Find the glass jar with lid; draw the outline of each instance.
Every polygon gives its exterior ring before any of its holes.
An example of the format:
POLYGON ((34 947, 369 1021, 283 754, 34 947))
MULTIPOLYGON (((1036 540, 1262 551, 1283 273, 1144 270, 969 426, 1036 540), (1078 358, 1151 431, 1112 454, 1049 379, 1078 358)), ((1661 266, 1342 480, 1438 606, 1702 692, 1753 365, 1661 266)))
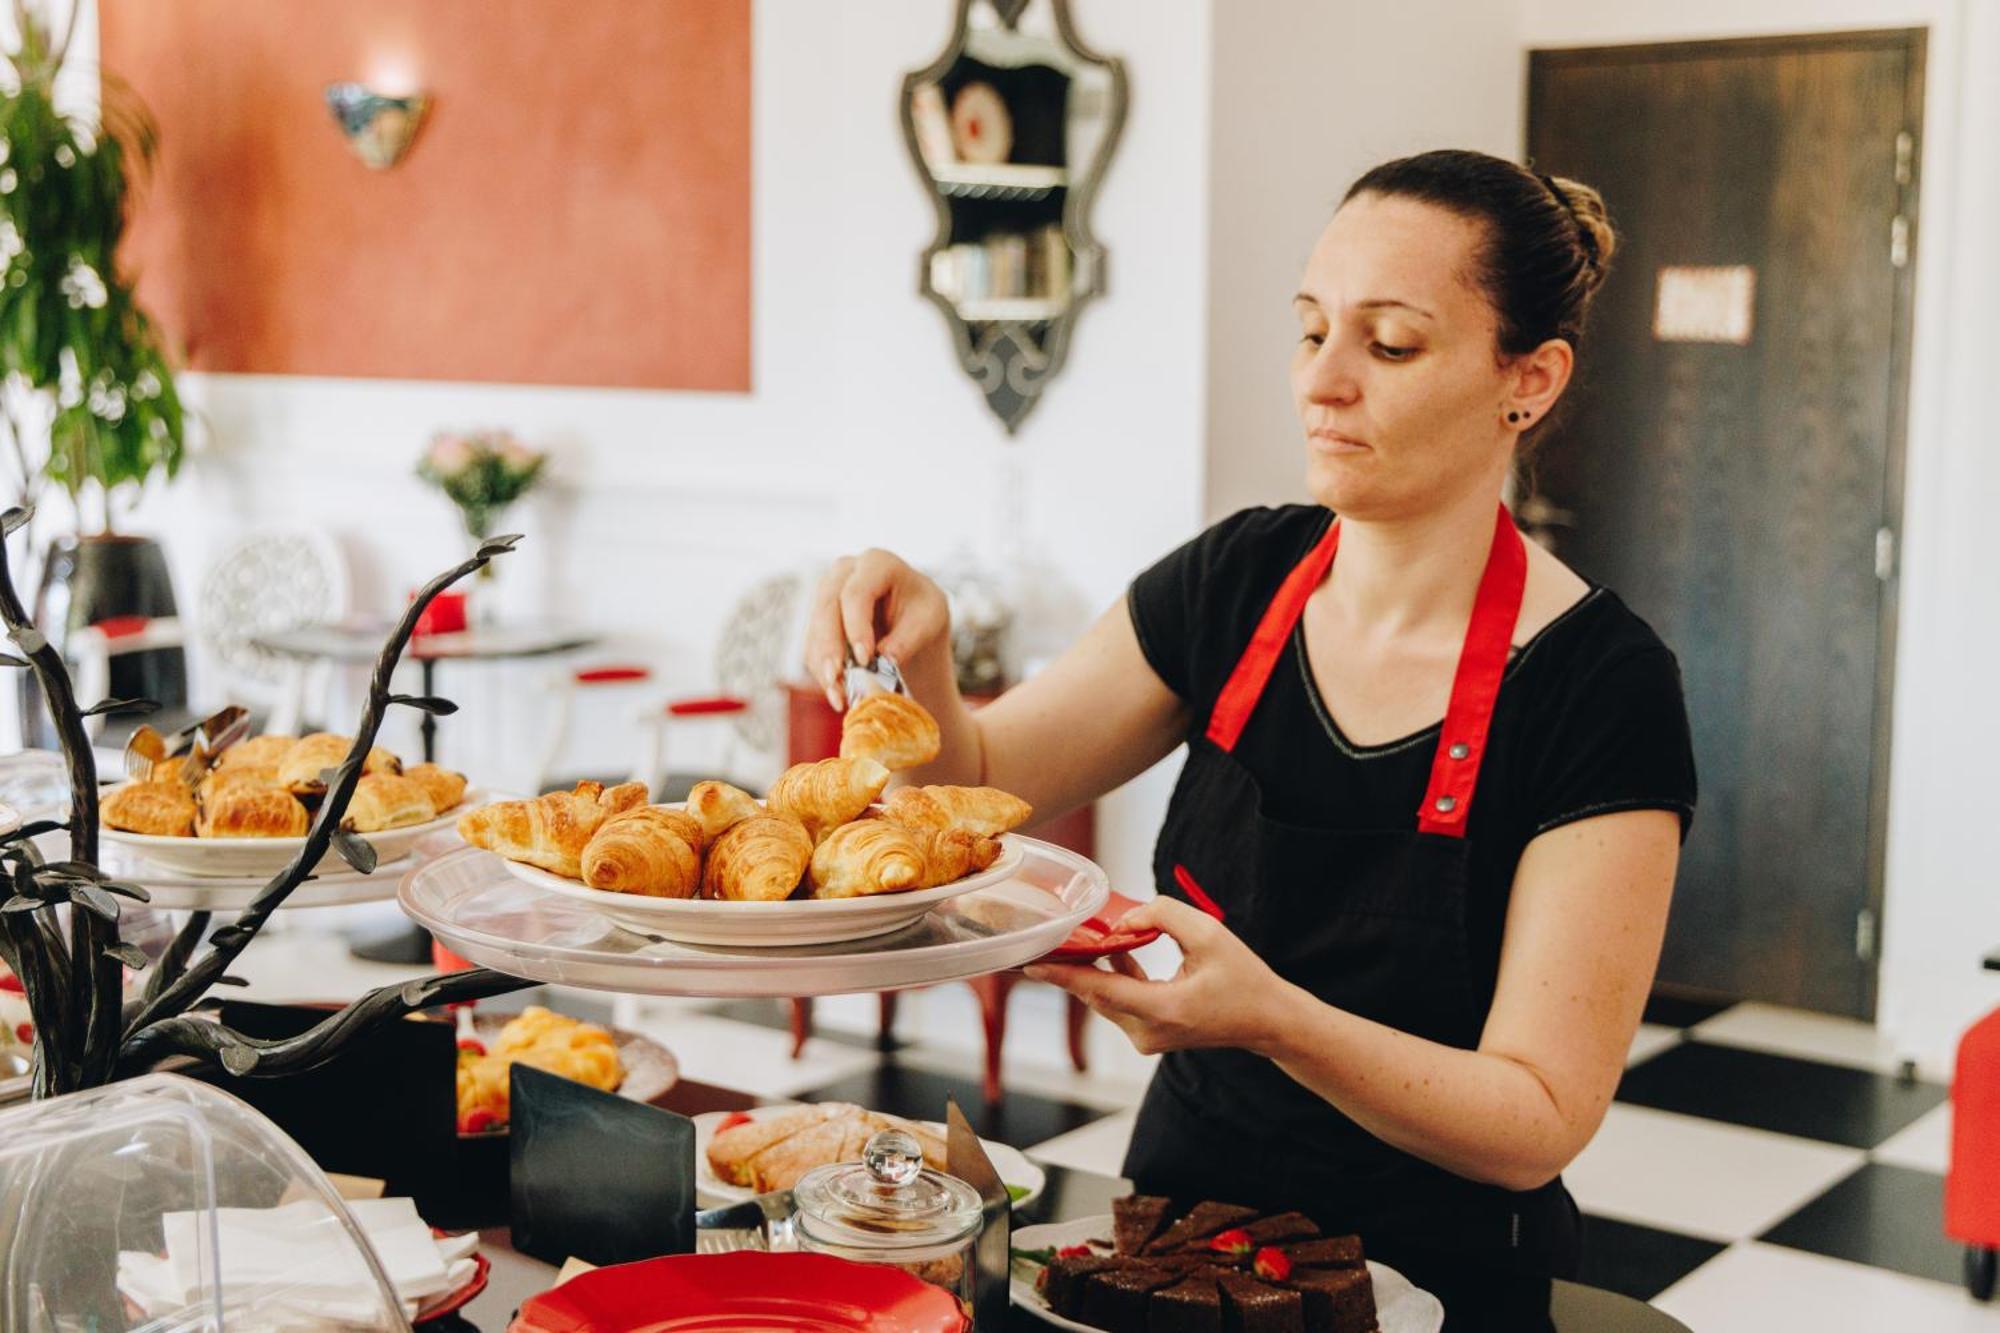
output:
POLYGON ((890 1129, 871 1136, 860 1163, 827 1164, 806 1174, 794 1188, 796 1241, 801 1248, 860 1262, 890 1264, 954 1293, 969 1311, 975 1286, 972 1248, 983 1224, 980 1194, 964 1181, 924 1167, 921 1147, 911 1135, 890 1129))

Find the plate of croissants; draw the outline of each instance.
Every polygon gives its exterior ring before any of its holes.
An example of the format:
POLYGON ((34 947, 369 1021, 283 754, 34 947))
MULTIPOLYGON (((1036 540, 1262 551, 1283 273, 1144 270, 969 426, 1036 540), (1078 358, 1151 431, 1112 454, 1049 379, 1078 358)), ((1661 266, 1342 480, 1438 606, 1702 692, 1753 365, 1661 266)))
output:
POLYGON ((857 700, 845 718, 840 755, 788 768, 761 800, 723 781, 698 782, 682 804, 651 805, 644 785, 581 783, 571 791, 486 806, 460 817, 457 831, 467 843, 500 854, 515 877, 588 905, 621 926, 680 943, 732 947, 771 947, 832 943, 888 933, 920 919, 934 904, 1006 879, 1019 864, 1020 850, 1007 835, 1033 814, 1028 802, 992 787, 916 786, 887 790, 893 771, 935 759, 940 741, 936 720, 908 696, 884 693, 857 700))
MULTIPOLYGON (((269 733, 230 746, 192 786, 183 775, 179 758, 156 764, 145 780, 125 783, 103 794, 100 806, 103 838, 165 869, 198 876, 236 877, 276 875, 297 854, 325 791, 324 773, 344 762, 353 740, 328 732, 302 738, 269 733)), ((465 776, 429 762, 405 767, 395 754, 379 746, 371 749, 341 825, 371 843, 383 865, 403 857, 426 835, 447 827, 482 796, 468 787, 465 776)), ((330 852, 321 867, 345 870, 345 863, 330 852)))

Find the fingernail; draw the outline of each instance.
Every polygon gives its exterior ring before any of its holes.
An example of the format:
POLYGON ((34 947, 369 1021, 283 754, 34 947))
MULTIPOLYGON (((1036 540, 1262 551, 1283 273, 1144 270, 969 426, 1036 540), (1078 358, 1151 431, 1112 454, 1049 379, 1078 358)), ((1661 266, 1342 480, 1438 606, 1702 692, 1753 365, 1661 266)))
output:
POLYGON ((825 696, 831 708, 836 712, 843 711, 843 702, 836 688, 832 685, 828 685, 825 692, 825 696))
POLYGON ((1044 966, 1031 964, 1023 968, 1023 973, 1028 979, 1038 981, 1046 980, 1049 974, 1049 969, 1044 966))
POLYGON ((865 651, 859 640, 850 642, 850 648, 856 662, 861 665, 868 666, 872 660, 872 656, 865 651))

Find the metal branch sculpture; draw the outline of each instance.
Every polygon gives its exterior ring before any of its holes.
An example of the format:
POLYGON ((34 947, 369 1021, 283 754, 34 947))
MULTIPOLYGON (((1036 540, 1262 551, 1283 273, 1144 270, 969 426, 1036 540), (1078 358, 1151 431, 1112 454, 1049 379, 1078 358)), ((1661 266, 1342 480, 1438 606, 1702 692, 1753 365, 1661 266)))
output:
POLYGON ((375 849, 339 827, 388 707, 398 704, 441 715, 456 709, 445 699, 392 693, 391 677, 423 611, 437 594, 512 549, 519 536, 491 538, 471 558, 431 580, 416 594, 379 655, 352 747, 341 766, 327 775, 327 791, 296 857, 261 889, 236 921, 213 932, 202 946, 210 914, 195 912, 155 963, 140 998, 124 1002, 123 971, 148 967, 147 955, 121 937, 119 898, 148 901, 144 888, 109 877, 98 867, 98 778, 84 720, 89 716, 151 711, 149 700, 116 700, 80 707, 62 657, 28 616, 14 588, 3 539, 28 524, 32 510, 16 507, 0 515, 0 621, 21 655, 0 654, 0 665, 33 671, 57 729, 72 792, 68 820, 32 822, 0 837, 0 958, 18 975, 34 1019, 33 1096, 41 1097, 76 1091, 150 1069, 171 1056, 211 1061, 239 1076, 275 1076, 312 1069, 381 1024, 433 1005, 498 995, 535 984, 482 968, 440 975, 374 990, 302 1034, 277 1041, 247 1037, 194 1010, 213 986, 232 982, 227 969, 330 849, 364 874, 375 869, 375 849), (63 828, 70 834, 71 859, 48 863, 33 838, 63 828), (69 917, 67 938, 57 918, 66 907, 69 917))

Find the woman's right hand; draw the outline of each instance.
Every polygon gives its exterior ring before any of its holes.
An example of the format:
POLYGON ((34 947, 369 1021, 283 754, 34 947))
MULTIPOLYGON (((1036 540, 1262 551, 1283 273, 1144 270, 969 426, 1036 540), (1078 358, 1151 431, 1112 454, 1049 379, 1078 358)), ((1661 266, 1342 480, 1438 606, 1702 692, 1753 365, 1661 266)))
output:
POLYGON ((949 645, 949 614, 946 596, 936 583, 891 552, 874 549, 836 560, 817 586, 806 638, 805 666, 824 687, 829 702, 837 711, 846 708, 842 673, 850 648, 855 661, 866 664, 882 654, 894 659, 902 669, 949 645))

